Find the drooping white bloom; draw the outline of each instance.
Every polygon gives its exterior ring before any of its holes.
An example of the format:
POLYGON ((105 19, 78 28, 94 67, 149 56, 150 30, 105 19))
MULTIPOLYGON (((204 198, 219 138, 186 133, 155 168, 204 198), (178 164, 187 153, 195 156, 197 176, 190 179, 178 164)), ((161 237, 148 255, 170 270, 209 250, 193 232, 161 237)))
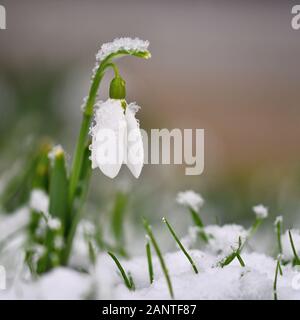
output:
POLYGON ((32 210, 39 212, 47 213, 48 212, 49 202, 49 198, 48 196, 43 190, 39 189, 34 189, 31 193, 30 197, 29 206, 32 210))
POLYGON ((95 124, 91 129, 92 143, 90 147, 91 151, 92 168, 99 167, 102 172, 110 178, 114 178, 118 173, 123 163, 127 164, 128 167, 134 176, 138 178, 142 170, 144 159, 144 152, 141 132, 139 128, 139 121, 134 117, 139 108, 135 103, 131 103, 124 109, 121 100, 113 99, 109 99, 104 102, 100 102, 96 105, 95 124))
POLYGON ((188 191, 180 192, 178 193, 176 199, 177 203, 191 208, 196 211, 198 211, 200 207, 204 204, 204 200, 201 195, 191 190, 186 190, 188 191))
POLYGON ((259 205, 253 206, 253 208, 252 208, 255 214, 258 219, 264 219, 268 217, 268 208, 261 204, 259 205))
POLYGON ((123 38, 117 38, 115 39, 111 42, 102 44, 101 48, 100 49, 96 55, 96 60, 99 62, 103 61, 106 58, 111 54, 122 50, 136 52, 146 52, 148 51, 149 41, 145 41, 138 38, 133 38, 125 37, 123 38))

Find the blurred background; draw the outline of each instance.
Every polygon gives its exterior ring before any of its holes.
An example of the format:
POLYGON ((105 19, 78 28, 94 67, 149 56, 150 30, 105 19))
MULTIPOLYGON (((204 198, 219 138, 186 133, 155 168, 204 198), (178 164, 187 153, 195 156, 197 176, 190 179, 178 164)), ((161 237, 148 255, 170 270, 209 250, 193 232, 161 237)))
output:
MULTIPOLYGON (((7 31, 0 30, 0 165, 2 181, 26 155, 39 138, 48 137, 63 145, 71 159, 81 120, 80 106, 89 89, 91 72, 95 61, 95 55, 101 44, 121 36, 138 37, 149 40, 153 59, 146 61, 130 58, 120 60, 118 66, 127 83, 128 101, 136 101, 143 107, 138 115, 142 128, 205 128, 205 170, 201 176, 185 176, 182 166, 146 165, 139 180, 134 179, 127 168, 123 168, 117 179, 111 180, 98 171, 94 171, 90 195, 92 212, 104 215, 109 213, 117 190, 125 190, 129 195, 128 220, 140 224, 140 216, 145 215, 155 223, 164 215, 172 221, 182 222, 178 227, 184 229, 189 222, 184 212, 175 202, 176 192, 190 188, 202 194, 206 201, 202 216, 206 222, 247 222, 254 219, 250 208, 259 202, 269 206, 271 216, 284 215, 286 225, 299 226, 300 156, 299 142, 300 132, 300 89, 300 32, 291 28, 291 9, 294 2, 284 1, 165 1, 37 0, 1 0, 7 11, 7 31)), ((100 92, 101 99, 107 98, 108 75, 100 92)))

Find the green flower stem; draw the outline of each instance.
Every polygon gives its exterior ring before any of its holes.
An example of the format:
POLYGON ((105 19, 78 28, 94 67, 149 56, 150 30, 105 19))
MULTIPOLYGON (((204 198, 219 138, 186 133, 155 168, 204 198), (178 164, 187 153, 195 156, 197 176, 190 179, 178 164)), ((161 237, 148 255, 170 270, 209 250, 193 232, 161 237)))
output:
POLYGON ((91 121, 93 114, 93 110, 95 103, 97 95, 98 90, 106 68, 106 65, 101 64, 96 73, 94 77, 92 85, 90 91, 83 113, 83 117, 80 131, 75 151, 74 159, 72 165, 70 180, 69 189, 69 206, 72 211, 73 202, 77 187, 82 165, 84 150, 85 145, 89 131, 91 121))
MULTIPOLYGON (((83 113, 83 117, 75 151, 74 159, 72 165, 70 176, 69 188, 68 197, 70 214, 70 221, 72 221, 71 225, 68 231, 66 248, 64 254, 63 261, 65 265, 68 262, 77 225, 80 220, 82 201, 78 209, 74 207, 74 200, 79 183, 80 177, 83 167, 85 149, 89 131, 90 126, 93 115, 93 110, 96 100, 98 90, 106 69, 113 66, 114 64, 108 62, 108 60, 104 60, 99 67, 94 77, 87 101, 83 113)), ((85 185, 80 186, 86 190, 88 189, 89 179, 85 179, 85 185)), ((87 193, 84 190, 83 193, 87 193)))

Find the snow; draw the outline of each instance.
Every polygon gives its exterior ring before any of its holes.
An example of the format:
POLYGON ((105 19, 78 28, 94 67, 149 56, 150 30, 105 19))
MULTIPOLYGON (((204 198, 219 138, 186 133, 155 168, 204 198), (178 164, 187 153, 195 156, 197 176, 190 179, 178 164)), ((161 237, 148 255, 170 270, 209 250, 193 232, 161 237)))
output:
POLYGON ((240 237, 243 243, 245 241, 248 235, 248 231, 245 230, 242 226, 234 224, 227 224, 229 225, 220 226, 216 225, 212 225, 205 227, 205 232, 210 236, 208 245, 206 245, 206 250, 216 255, 221 255, 225 256, 232 252, 233 250, 238 248, 238 242, 240 237))
MULTIPOLYGON (((202 243, 203 251, 211 253, 215 255, 221 255, 225 256, 231 252, 238 247, 238 241, 240 236, 242 241, 246 239, 248 235, 248 231, 243 228, 242 226, 234 224, 223 225, 225 226, 213 225, 205 226, 204 231, 209 236, 209 241, 206 245, 202 243)), ((195 245, 198 245, 198 241, 199 227, 190 227, 188 230, 188 235, 187 235, 181 239, 182 242, 186 247, 191 248, 195 247, 195 245)))
MULTIPOLYGON (((199 274, 193 273, 190 265, 186 259, 180 251, 166 254, 165 259, 171 279, 176 299, 258 299, 262 300, 267 299, 273 299, 273 284, 276 262, 274 259, 263 254, 251 253, 242 255, 247 266, 243 269, 236 260, 229 265, 223 268, 215 266, 217 260, 216 256, 207 254, 199 250, 191 250, 191 254, 196 263, 199 268, 199 274)), ((157 258, 153 258, 154 274, 155 279, 152 285, 149 285, 148 273, 144 271, 147 266, 147 260, 143 257, 134 258, 129 261, 122 261, 125 270, 131 273, 136 285, 136 291, 129 291, 123 283, 112 261, 106 259, 102 256, 99 260, 96 269, 97 274, 102 274, 101 278, 96 276, 97 285, 99 289, 97 299, 170 299, 168 289, 157 258), (101 289, 102 279, 105 279, 106 285, 110 288, 109 293, 103 296, 104 288, 101 289), (115 268, 116 272, 112 273, 112 268, 115 268)), ((277 287, 278 299, 300 299, 300 291, 293 288, 292 283, 298 273, 289 266, 283 267, 283 277, 279 277, 277 287)))
POLYGON ((88 295, 91 285, 91 280, 89 276, 67 268, 57 268, 42 277, 38 280, 31 283, 20 282, 14 287, 7 291, 0 291, 0 299, 11 300, 9 299, 40 300, 62 300, 66 299, 71 300, 75 300, 82 299, 88 295))
MULTIPOLYGON (((293 251, 292 250, 291 243, 289 237, 288 231, 286 231, 281 237, 282 244, 283 254, 284 259, 292 260, 294 257, 293 251)), ((291 233, 295 248, 297 252, 298 256, 300 256, 300 231, 297 229, 291 229, 290 231, 291 233)))
POLYGON ((197 212, 204 203, 204 201, 201 195, 191 190, 186 190, 188 191, 180 192, 179 192, 176 199, 177 203, 191 208, 197 212))
POLYGON ((126 51, 141 52, 146 52, 148 51, 149 41, 145 41, 138 38, 133 38, 125 37, 123 38, 117 38, 115 39, 111 42, 102 44, 102 45, 96 56, 96 60, 99 62, 103 61, 106 58, 113 53, 124 50, 126 51))
POLYGON ((49 200, 48 196, 43 190, 39 189, 35 189, 31 192, 29 204, 30 209, 31 209, 37 212, 47 213, 48 212, 49 204, 49 200))
MULTIPOLYGON (((113 260, 104 252, 97 254, 95 267, 90 263, 87 240, 92 238, 96 232, 94 224, 87 220, 82 220, 76 232, 74 245, 71 256, 71 260, 68 267, 59 267, 35 279, 31 275, 24 261, 24 244, 26 240, 25 229, 18 233, 1 248, 0 263, 6 270, 7 280, 6 290, 0 290, 0 299, 170 299, 168 288, 158 259, 152 249, 152 258, 154 274, 154 282, 150 285, 146 254, 125 259, 118 257, 126 272, 131 274, 136 287, 135 291, 129 291, 125 285, 113 260), (75 270, 86 270, 81 272, 75 270)), ((245 268, 241 266, 236 258, 229 265, 222 267, 217 263, 238 246, 238 238, 246 239, 248 232, 243 226, 235 224, 228 224, 223 226, 215 225, 208 225, 203 229, 209 237, 209 243, 203 242, 198 236, 199 229, 191 227, 185 238, 184 245, 194 261, 199 272, 195 274, 191 265, 182 251, 177 249, 173 252, 164 252, 164 259, 168 269, 173 288, 175 299, 250 299, 269 300, 273 299, 273 284, 277 260, 266 253, 259 253, 246 243, 240 255, 245 263, 245 268)), ((300 300, 300 269, 288 262, 282 266, 283 276, 278 276, 277 289, 278 300, 289 299, 300 300)), ((20 226, 25 226, 28 221, 29 210, 24 208, 9 216, 0 216, 0 233, 3 240, 20 226)), ((284 259, 294 259, 287 231, 282 236, 282 242, 284 259)), ((300 242, 300 231, 296 229, 291 230, 296 248, 299 254, 300 242)), ((38 256, 42 254, 46 248, 41 246, 34 248, 38 256)), ((39 193, 35 204, 41 208, 41 197, 39 193)), ((62 238, 57 238, 57 246, 63 245, 62 238)))
POLYGON ((268 217, 268 208, 261 204, 254 206, 253 209, 254 213, 255 213, 257 218, 260 219, 264 219, 268 217))

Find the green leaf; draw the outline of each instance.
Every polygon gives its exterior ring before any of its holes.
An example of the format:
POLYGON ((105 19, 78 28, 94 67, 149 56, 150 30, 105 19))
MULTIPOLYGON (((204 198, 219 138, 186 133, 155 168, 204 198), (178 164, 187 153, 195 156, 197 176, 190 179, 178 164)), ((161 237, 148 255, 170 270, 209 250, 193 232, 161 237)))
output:
POLYGON ((78 182, 78 186, 76 186, 76 191, 74 199, 75 200, 72 204, 72 208, 69 208, 69 215, 65 227, 65 232, 66 246, 63 255, 63 264, 67 264, 71 251, 74 237, 75 235, 77 226, 81 218, 82 208, 86 198, 88 191, 89 182, 92 170, 91 167, 90 152, 89 148, 90 140, 86 145, 84 150, 82 164, 78 182))
POLYGON ((132 278, 130 274, 128 276, 126 273, 124 269, 121 264, 117 258, 113 253, 109 252, 107 252, 111 257, 114 261, 124 281, 124 283, 127 287, 130 290, 134 290, 134 283, 132 278))
POLYGON ((202 240, 206 243, 208 243, 209 239, 208 235, 205 233, 204 229, 204 225, 202 220, 200 216, 193 208, 189 207, 189 210, 191 214, 192 218, 192 219, 194 223, 199 229, 199 235, 202 240))
POLYGON ((128 201, 128 196, 124 193, 119 191, 116 195, 115 201, 112 213, 111 214, 111 229, 115 239, 116 243, 116 245, 120 248, 124 246, 124 218, 128 201))
POLYGON ((21 164, 20 169, 8 180, 4 189, 0 197, 0 203, 6 212, 12 212, 14 211, 28 201, 32 188, 38 188, 44 190, 48 190, 48 165, 49 167, 48 153, 52 145, 47 141, 43 141, 38 148, 34 148, 35 150, 30 152, 25 156, 25 160, 21 164))
POLYGON ((60 218, 64 226, 68 213, 68 181, 66 167, 65 156, 64 152, 61 148, 57 148, 54 152, 53 158, 53 162, 51 168, 50 178, 49 199, 49 211, 51 215, 60 218))

